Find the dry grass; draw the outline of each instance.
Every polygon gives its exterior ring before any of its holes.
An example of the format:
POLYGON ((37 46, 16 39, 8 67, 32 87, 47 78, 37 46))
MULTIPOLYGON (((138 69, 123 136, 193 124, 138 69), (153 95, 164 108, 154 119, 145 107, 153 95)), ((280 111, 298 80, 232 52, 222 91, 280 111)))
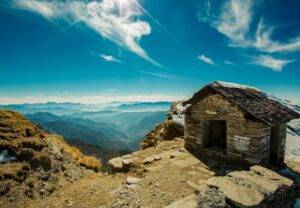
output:
POLYGON ((99 171, 101 167, 101 163, 94 157, 90 156, 83 156, 78 159, 79 166, 80 165, 89 169, 91 169, 95 171, 99 171))
POLYGON ((91 169, 97 171, 99 171, 101 167, 101 162, 97 159, 95 157, 89 156, 85 156, 80 150, 75 147, 71 146, 65 142, 63 138, 59 136, 55 135, 50 135, 46 137, 47 140, 55 146, 63 153, 71 157, 75 162, 81 166, 88 168, 86 169, 91 169))
POLYGON ((35 151, 42 151, 48 145, 45 141, 49 142, 63 153, 67 155, 71 158, 78 164, 89 169, 92 169, 96 171, 100 169, 101 165, 100 161, 95 158, 90 156, 86 156, 78 149, 67 144, 62 137, 56 136, 45 136, 41 134, 39 128, 34 124, 27 120, 24 116, 19 113, 9 110, 0 110, 0 150, 8 149, 14 152, 18 152, 17 150, 27 149, 29 148, 35 151))
POLYGON ((29 137, 33 137, 37 135, 38 133, 38 127, 29 121, 23 116, 19 113, 9 110, 0 110, 0 139, 9 140, 13 140, 18 138, 29 137))

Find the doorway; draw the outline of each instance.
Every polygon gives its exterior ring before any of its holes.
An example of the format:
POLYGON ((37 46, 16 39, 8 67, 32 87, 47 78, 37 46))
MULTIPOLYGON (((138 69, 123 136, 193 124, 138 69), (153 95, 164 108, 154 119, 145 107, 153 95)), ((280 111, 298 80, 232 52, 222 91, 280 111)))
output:
POLYGON ((227 141, 226 143, 227 134, 226 125, 226 121, 222 120, 205 120, 203 123, 203 134, 204 148, 206 148, 220 152, 225 153, 226 153, 227 141))
POLYGON ((280 125, 276 125, 271 127, 270 145, 270 159, 269 157, 270 164, 277 165, 283 162, 282 159, 279 154, 280 150, 281 141, 280 140, 280 133, 281 133, 280 129, 280 125))

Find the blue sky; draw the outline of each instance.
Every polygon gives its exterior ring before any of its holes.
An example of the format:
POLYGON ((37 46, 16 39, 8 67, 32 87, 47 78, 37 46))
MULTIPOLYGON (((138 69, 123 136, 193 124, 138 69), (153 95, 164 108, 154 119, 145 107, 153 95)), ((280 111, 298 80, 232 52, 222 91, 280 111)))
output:
POLYGON ((295 100, 300 100, 300 13, 300 1, 286 0, 267 0, 263 1, 239 0, 218 1, 200 0, 129 0, 71 1, 5 0, 0 2, 0 103, 9 103, 62 101, 93 103, 113 101, 149 101, 181 99, 190 96, 210 81, 221 80, 255 86, 275 95, 295 100))

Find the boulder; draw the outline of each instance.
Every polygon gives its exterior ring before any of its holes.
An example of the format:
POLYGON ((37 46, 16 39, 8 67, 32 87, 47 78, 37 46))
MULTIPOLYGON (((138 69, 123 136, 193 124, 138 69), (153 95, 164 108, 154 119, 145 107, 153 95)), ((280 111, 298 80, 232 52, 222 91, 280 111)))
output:
POLYGON ((109 164, 112 170, 112 171, 117 172, 124 172, 128 171, 130 164, 130 162, 129 164, 126 158, 125 161, 126 159, 126 163, 124 163, 124 160, 122 158, 118 157, 116 158, 112 158, 114 159, 109 160, 109 164))
POLYGON ((204 185, 203 184, 199 190, 199 194, 197 196, 197 208, 224 208, 228 207, 226 203, 225 196, 224 194, 215 188, 211 188, 207 186, 204 185))
POLYGON ((149 164, 153 163, 155 159, 153 158, 155 157, 147 157, 143 160, 143 164, 149 164))
POLYGON ((252 207, 258 207, 262 205, 264 199, 264 195, 260 192, 254 189, 236 184, 227 177, 213 177, 209 179, 208 178, 207 184, 212 187, 216 188, 224 194, 228 200, 236 206, 245 208, 252 207))

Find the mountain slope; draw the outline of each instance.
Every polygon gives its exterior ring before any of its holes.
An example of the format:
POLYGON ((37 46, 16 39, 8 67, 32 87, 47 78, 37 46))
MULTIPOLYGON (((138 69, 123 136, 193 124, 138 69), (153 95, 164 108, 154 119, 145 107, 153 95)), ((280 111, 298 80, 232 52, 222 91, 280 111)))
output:
POLYGON ((112 141, 108 136, 97 130, 92 129, 84 125, 74 123, 65 121, 51 121, 53 122, 49 122, 41 123, 41 125, 45 130, 62 135, 66 138, 68 139, 68 138, 72 139, 79 138, 82 140, 88 142, 86 143, 94 144, 101 147, 105 149, 109 149, 113 151, 123 149, 127 149, 127 147, 123 145, 121 141, 112 141))
MULTIPOLYGON (((9 110, 0 110, 0 199, 0 206, 5 208, 8 201, 16 203, 22 202, 25 198, 34 198, 46 196, 50 194, 57 188, 59 178, 63 180, 76 180, 80 178, 84 170, 81 166, 98 171, 101 166, 100 161, 93 157, 84 155, 76 148, 69 145, 60 137, 56 135, 50 135, 42 131, 34 124, 30 122, 20 114, 9 110), (4 200, 5 204, 1 204, 4 200)), ((21 205, 16 207, 22 207, 21 205)))

